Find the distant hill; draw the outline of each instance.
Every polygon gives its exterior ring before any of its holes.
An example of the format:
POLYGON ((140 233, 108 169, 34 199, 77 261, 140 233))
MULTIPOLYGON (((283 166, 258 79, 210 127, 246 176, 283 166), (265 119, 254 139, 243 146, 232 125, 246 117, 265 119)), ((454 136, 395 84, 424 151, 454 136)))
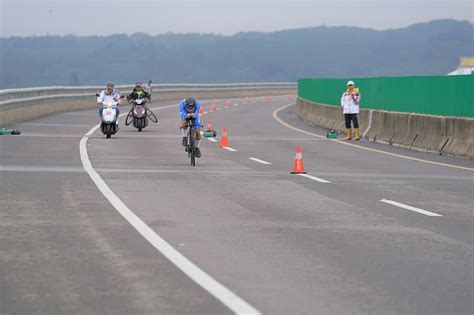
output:
POLYGON ((425 75, 443 75, 457 68, 460 56, 474 56, 474 25, 470 22, 451 20, 437 20, 428 23, 416 24, 406 28, 382 31, 351 27, 318 27, 266 33, 255 32, 241 33, 231 36, 208 34, 166 34, 153 37, 140 33, 131 36, 117 35, 97 37, 54 36, 0 39, 0 88, 54 85, 101 85, 108 81, 119 83, 129 83, 138 80, 152 79, 156 82, 247 82, 270 81, 294 81, 303 77, 339 77, 425 75))

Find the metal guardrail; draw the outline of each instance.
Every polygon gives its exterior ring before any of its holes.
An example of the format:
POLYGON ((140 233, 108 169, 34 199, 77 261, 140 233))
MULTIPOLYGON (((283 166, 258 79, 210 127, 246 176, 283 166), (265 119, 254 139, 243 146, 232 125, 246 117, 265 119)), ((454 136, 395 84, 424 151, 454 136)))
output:
MULTIPOLYGON (((27 107, 35 104, 48 102, 48 100, 69 99, 73 98, 76 99, 92 96, 105 88, 102 86, 84 86, 80 87, 60 86, 53 86, 51 87, 40 87, 20 89, 14 89, 0 90, 0 111, 4 111, 12 108, 27 107)), ((267 89, 296 88, 297 83, 240 83, 238 84, 161 84, 153 85, 153 93, 178 92, 190 92, 195 91, 204 92, 217 91, 221 92, 228 91, 246 91, 267 89)), ((131 90, 134 85, 123 85, 115 87, 120 90, 131 90)))

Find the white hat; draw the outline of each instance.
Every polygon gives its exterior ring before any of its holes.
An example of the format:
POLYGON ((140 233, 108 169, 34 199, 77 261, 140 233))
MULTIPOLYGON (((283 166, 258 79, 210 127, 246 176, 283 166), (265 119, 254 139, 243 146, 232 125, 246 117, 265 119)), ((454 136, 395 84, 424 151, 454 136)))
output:
POLYGON ((351 85, 355 85, 354 81, 348 81, 347 84, 347 86, 351 85))

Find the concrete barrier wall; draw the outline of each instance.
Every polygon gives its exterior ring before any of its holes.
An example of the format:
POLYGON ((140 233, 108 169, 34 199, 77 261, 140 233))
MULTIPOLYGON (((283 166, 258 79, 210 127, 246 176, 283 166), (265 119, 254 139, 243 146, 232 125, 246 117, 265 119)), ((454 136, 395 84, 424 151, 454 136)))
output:
MULTIPOLYGON (((96 91, 101 89, 97 87, 73 88, 65 88, 70 92, 75 93, 65 93, 60 89, 59 93, 54 88, 36 88, 17 90, 4 90, 0 92, 4 99, 0 103, 0 127, 5 127, 17 123, 41 117, 56 112, 72 111, 90 108, 97 108, 96 99, 94 95, 96 91)), ((233 84, 229 85, 187 85, 187 88, 179 84, 179 88, 171 88, 168 84, 165 89, 159 89, 153 93, 153 100, 157 101, 162 100, 176 100, 177 105, 181 99, 191 96, 202 99, 207 98, 225 98, 276 95, 296 94, 297 90, 296 84, 233 84)), ((132 87, 126 86, 123 92, 127 91, 132 87)))
MULTIPOLYGON (((365 138, 368 140, 411 149, 474 159, 474 118, 466 118, 447 117, 395 112, 362 109, 359 115, 359 123, 362 134, 366 134, 365 138)), ((317 104, 298 97, 295 114, 304 121, 312 125, 341 132, 345 129, 342 108, 331 105, 317 104)))

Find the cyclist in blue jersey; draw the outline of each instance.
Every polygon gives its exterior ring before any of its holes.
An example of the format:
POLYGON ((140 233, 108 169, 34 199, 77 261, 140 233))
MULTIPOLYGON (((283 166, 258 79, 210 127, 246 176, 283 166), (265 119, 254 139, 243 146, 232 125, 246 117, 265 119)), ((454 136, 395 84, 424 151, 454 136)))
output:
POLYGON ((187 120, 192 119, 196 136, 196 157, 199 158, 201 157, 200 145, 201 141, 201 135, 200 130, 202 126, 199 115, 200 102, 193 98, 186 98, 181 101, 179 105, 180 111, 180 116, 182 120, 182 124, 181 128, 183 139, 182 137, 182 142, 183 146, 187 146, 187 120))

